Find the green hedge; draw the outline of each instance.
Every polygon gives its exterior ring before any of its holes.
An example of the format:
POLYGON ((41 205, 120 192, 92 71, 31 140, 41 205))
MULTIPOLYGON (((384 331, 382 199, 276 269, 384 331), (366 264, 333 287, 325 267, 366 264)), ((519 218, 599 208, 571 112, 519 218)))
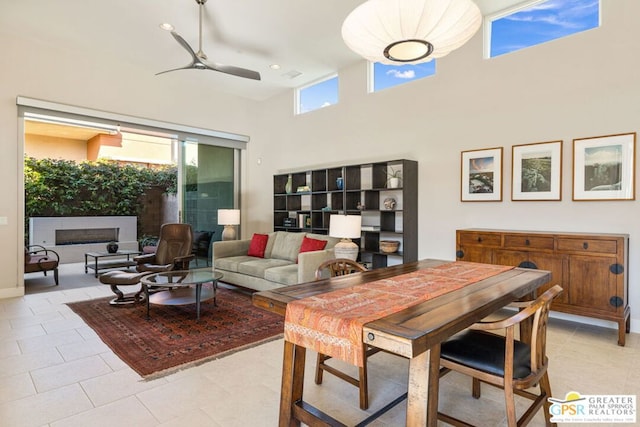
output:
POLYGON ((26 157, 24 163, 25 203, 25 218, 27 222, 30 217, 53 216, 110 216, 139 215, 141 208, 140 197, 151 187, 159 188, 168 193, 176 194, 177 172, 175 167, 167 167, 159 169, 152 169, 128 165, 122 166, 113 161, 101 160, 94 162, 85 161, 78 163, 69 160, 37 159, 26 157))

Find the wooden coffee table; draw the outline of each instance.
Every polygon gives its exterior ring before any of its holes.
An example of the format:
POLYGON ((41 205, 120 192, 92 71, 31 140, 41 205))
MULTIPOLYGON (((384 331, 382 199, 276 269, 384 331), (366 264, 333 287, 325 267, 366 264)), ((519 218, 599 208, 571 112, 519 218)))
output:
POLYGON ((150 304, 167 305, 179 305, 196 304, 197 320, 200 320, 200 306, 202 301, 214 299, 214 305, 217 305, 216 297, 217 285, 218 280, 223 277, 222 273, 215 271, 211 267, 199 269, 171 271, 151 274, 142 278, 141 283, 146 299, 147 305, 147 319, 149 316, 150 304), (213 284, 210 288, 206 287, 203 289, 202 285, 207 283, 213 284))

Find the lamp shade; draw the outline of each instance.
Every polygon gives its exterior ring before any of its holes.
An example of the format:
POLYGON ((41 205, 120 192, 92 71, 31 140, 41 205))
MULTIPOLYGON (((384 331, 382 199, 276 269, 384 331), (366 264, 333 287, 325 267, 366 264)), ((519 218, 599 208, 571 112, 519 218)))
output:
POLYGON ((218 209, 218 225, 240 225, 240 210, 236 209, 218 209))
POLYGON ((371 62, 378 62, 391 65, 420 63, 444 56, 466 43, 480 28, 482 21, 482 15, 477 5, 471 0, 368 0, 352 11, 345 20, 342 27, 342 37, 349 48, 371 62))
POLYGON ((331 215, 329 225, 329 236, 344 239, 360 238, 361 234, 361 216, 357 215, 331 215))

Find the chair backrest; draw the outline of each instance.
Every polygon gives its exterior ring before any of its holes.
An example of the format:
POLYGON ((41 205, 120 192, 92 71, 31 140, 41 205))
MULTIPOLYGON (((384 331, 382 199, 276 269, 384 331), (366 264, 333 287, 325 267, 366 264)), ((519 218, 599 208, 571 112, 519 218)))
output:
POLYGON ((344 258, 337 258, 328 260, 319 265, 315 272, 315 279, 318 280, 323 278, 323 272, 328 271, 329 276, 332 277, 345 275, 357 272, 363 272, 368 270, 364 266, 350 259, 344 258))
MULTIPOLYGON (((524 321, 532 317, 531 327, 529 336, 521 336, 519 340, 528 342, 530 347, 530 367, 531 375, 535 376, 541 368, 545 367, 547 363, 546 352, 546 336, 550 307, 552 300, 564 290, 558 285, 554 285, 539 296, 536 300, 526 302, 510 304, 513 307, 520 307, 520 311, 514 315, 501 321, 485 322, 480 322, 475 324, 470 328, 479 330, 505 329, 505 337, 507 341, 506 351, 513 347, 513 342, 515 338, 515 327, 520 325, 524 321)), ((523 333, 527 330, 521 327, 520 330, 523 333)), ((511 351, 511 360, 514 354, 511 351)), ((505 357, 505 362, 507 362, 508 357, 505 357)))
POLYGON ((161 226, 157 248, 155 262, 158 264, 169 264, 173 263, 175 258, 190 255, 192 251, 193 235, 191 224, 173 223, 168 223, 161 226))
POLYGON ((554 285, 537 298, 535 303, 528 309, 535 310, 532 327, 530 344, 531 348, 531 368, 533 372, 546 363, 546 337, 550 306, 554 298, 564 290, 558 285, 554 285))

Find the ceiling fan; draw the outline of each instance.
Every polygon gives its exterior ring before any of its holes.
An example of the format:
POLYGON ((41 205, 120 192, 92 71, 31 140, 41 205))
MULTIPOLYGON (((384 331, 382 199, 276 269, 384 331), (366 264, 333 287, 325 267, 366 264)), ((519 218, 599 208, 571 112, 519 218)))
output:
POLYGON ((204 62, 208 58, 202 49, 202 25, 203 7, 207 0, 195 0, 199 7, 199 48, 197 53, 190 46, 178 33, 171 29, 171 34, 180 45, 191 55, 192 59, 191 63, 186 66, 174 69, 163 71, 156 74, 157 75, 180 70, 188 69, 209 70, 216 71, 240 77, 256 80, 261 80, 261 76, 258 72, 238 67, 213 63, 208 64, 204 62))

